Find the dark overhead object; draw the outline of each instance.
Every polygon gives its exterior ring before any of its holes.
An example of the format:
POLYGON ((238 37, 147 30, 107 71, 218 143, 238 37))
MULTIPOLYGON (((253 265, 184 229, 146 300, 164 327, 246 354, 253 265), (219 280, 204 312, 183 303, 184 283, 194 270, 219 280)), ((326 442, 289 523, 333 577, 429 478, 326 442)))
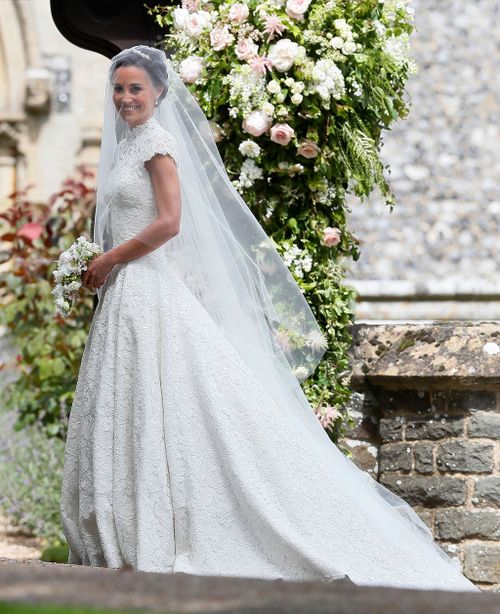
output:
MULTIPOLYGON (((79 47, 99 53, 109 58, 113 57, 121 50, 137 44, 155 45, 158 41, 164 38, 165 32, 156 22, 152 16, 148 15, 144 6, 146 0, 50 0, 52 17, 57 28, 67 40, 79 47)), ((147 5, 152 6, 157 5, 157 0, 151 0, 147 5)))

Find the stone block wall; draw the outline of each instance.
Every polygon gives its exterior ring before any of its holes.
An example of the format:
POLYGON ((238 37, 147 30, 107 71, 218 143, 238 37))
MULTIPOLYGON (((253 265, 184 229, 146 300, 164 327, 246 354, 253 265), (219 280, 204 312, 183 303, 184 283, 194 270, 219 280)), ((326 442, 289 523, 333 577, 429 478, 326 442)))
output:
POLYGON ((491 323, 475 324, 450 323, 415 325, 357 325, 354 329, 354 341, 352 353, 354 393, 350 410, 357 423, 339 443, 352 449, 354 462, 408 502, 432 530, 435 538, 449 555, 458 559, 466 576, 483 588, 500 591, 500 348, 497 344, 496 325, 491 323))

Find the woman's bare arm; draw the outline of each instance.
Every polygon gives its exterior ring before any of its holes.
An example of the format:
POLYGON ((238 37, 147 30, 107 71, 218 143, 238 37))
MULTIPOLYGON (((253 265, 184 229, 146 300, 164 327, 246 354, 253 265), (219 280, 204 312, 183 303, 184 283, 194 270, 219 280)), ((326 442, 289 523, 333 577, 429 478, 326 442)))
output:
POLYGON ((106 253, 113 264, 124 263, 142 256, 156 249, 179 232, 180 228, 181 206, 181 190, 175 161, 171 156, 157 154, 144 164, 150 175, 158 214, 157 219, 143 229, 133 238, 113 248, 106 253))

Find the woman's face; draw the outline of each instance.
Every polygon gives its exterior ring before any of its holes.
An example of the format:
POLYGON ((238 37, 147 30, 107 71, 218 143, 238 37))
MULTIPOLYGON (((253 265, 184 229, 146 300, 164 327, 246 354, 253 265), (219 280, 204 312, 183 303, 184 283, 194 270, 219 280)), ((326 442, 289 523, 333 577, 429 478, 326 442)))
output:
POLYGON ((113 101, 116 109, 124 120, 132 127, 144 123, 153 113, 155 105, 156 99, 162 91, 161 88, 154 88, 150 78, 144 69, 136 66, 122 66, 116 70, 112 81, 113 93, 113 101))

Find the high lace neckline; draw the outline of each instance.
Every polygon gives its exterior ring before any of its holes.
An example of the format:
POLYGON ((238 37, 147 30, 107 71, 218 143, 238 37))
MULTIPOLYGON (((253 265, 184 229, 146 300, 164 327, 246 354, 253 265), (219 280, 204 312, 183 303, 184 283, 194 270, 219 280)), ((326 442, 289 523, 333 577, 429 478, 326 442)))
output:
POLYGON ((135 126, 131 127, 127 124, 126 131, 126 136, 133 137, 137 136, 144 131, 147 127, 151 125, 156 121, 154 115, 152 115, 144 122, 135 126))

